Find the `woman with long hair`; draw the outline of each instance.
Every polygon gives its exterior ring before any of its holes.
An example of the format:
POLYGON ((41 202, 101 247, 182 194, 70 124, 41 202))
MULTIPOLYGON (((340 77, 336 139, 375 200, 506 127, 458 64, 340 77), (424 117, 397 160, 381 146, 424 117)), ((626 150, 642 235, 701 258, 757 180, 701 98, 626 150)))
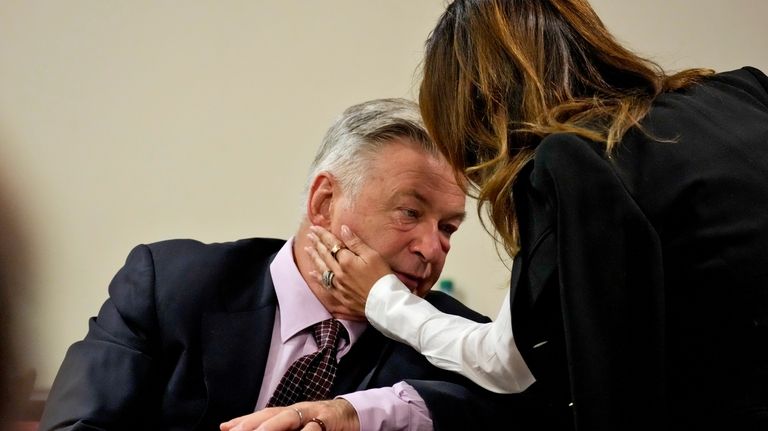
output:
MULTIPOLYGON (((437 365, 462 374, 496 392, 520 392, 520 402, 530 402, 537 429, 547 424, 563 429, 608 430, 688 428, 767 429, 768 419, 768 76, 751 67, 723 73, 697 68, 672 74, 621 46, 585 0, 458 0, 450 3, 427 42, 419 100, 426 125, 444 155, 469 181, 468 189, 487 212, 497 239, 514 259, 510 291, 495 323, 483 325, 440 314, 412 294, 355 233, 315 231, 316 277, 332 270, 332 292, 388 336, 412 345, 437 365)), ((418 207, 408 211, 419 218, 418 207)))

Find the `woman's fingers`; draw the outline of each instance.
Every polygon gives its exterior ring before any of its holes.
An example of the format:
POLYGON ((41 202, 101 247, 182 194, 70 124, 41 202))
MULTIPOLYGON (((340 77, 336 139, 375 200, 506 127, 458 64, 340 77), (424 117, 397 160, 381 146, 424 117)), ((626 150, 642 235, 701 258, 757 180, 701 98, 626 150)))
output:
POLYGON ((309 253, 316 270, 320 272, 327 270, 331 270, 338 269, 338 264, 331 256, 328 250, 319 238, 315 234, 310 232, 307 236, 313 245, 306 248, 309 253))
POLYGON ((338 240, 335 242, 329 238, 336 238, 331 233, 322 228, 312 226, 307 236, 312 243, 315 250, 327 268, 336 263, 336 259, 332 255, 330 250, 335 246, 342 243, 338 240), (327 243, 330 243, 334 245, 328 245, 327 243))
POLYGON ((345 225, 342 225, 341 230, 341 238, 345 246, 357 256, 362 256, 366 255, 369 251, 373 250, 365 244, 357 235, 353 233, 349 227, 345 225))
POLYGON ((330 251, 317 234, 312 231, 306 235, 312 244, 313 245, 305 248, 311 259, 317 274, 314 274, 314 278, 323 285, 322 274, 326 271, 331 271, 337 275, 343 271, 336 259, 332 256, 330 251))
MULTIPOLYGON (((327 230, 319 226, 311 226, 310 228, 311 232, 315 234, 319 241, 318 248, 320 252, 324 248, 328 253, 327 255, 323 255, 324 258, 329 257, 335 260, 338 260, 340 255, 345 251, 350 251, 355 254, 357 254, 354 249, 350 249, 346 243, 338 239, 337 237, 327 230), (322 245, 322 249, 321 249, 320 245, 322 245)), ((349 231, 348 227, 346 231, 349 231)), ((358 238, 358 243, 360 242, 358 238)))

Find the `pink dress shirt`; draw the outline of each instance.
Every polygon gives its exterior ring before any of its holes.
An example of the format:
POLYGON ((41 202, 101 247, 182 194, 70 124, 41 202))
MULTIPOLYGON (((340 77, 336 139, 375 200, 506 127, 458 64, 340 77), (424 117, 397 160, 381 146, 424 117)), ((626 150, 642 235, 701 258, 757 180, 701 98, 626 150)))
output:
MULTIPOLYGON (((293 238, 290 238, 277 254, 270 267, 271 274, 278 302, 270 347, 263 381, 256 406, 256 411, 264 408, 283 375, 294 360, 318 349, 309 329, 316 323, 332 317, 309 288, 298 270, 293 257, 293 238)), ((378 430, 432 430, 433 426, 429 412, 423 400, 415 389, 403 381, 391 387, 373 389, 342 395, 356 410, 361 426, 361 431, 378 430)), ((365 322, 340 320, 347 332, 349 339, 342 338, 339 343, 337 357, 340 361, 368 326, 365 322)))

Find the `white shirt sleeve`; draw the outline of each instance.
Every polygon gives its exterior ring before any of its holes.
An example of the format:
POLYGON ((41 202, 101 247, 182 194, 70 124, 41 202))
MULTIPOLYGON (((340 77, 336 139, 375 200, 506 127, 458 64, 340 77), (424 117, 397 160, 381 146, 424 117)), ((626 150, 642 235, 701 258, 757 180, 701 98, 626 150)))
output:
POLYGON ((508 292, 496 320, 490 323, 480 323, 458 316, 442 313, 425 300, 411 293, 393 273, 379 279, 374 285, 368 296, 365 310, 366 316, 372 325, 388 337, 407 344, 419 351, 434 365, 443 369, 460 373, 482 387, 497 393, 513 393, 522 392, 535 381, 514 342, 508 292))

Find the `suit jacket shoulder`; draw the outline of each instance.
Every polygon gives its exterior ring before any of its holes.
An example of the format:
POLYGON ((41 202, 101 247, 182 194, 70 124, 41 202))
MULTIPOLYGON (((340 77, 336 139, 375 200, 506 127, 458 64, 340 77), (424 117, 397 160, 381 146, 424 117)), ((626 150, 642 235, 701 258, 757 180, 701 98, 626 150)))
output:
POLYGON ((116 274, 109 286, 109 296, 96 317, 90 319, 87 336, 70 347, 53 384, 39 429, 191 429, 215 426, 218 419, 234 417, 254 407, 253 387, 259 385, 270 337, 274 314, 275 296, 268 270, 270 258, 283 244, 283 240, 251 239, 231 243, 205 244, 190 240, 174 240, 138 246, 131 251, 124 266, 116 274), (241 370, 235 379, 227 370, 241 370))

